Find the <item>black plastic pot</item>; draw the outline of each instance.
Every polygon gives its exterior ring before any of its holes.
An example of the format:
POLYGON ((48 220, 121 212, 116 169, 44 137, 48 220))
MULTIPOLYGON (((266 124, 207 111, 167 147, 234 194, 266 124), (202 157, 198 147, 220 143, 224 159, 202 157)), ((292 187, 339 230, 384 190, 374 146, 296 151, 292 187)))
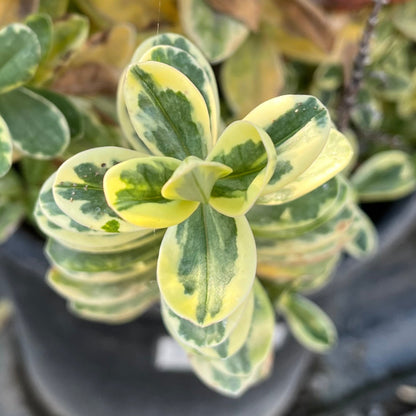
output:
POLYGON ((43 405, 44 412, 60 416, 141 416, 180 415, 217 416, 244 415, 273 416, 283 414, 296 396, 312 356, 290 339, 276 353, 276 360, 272 376, 265 382, 247 392, 241 399, 226 398, 209 390, 189 371, 167 371, 155 366, 156 348, 160 340, 166 333, 158 314, 150 312, 132 323, 119 326, 110 326, 83 321, 72 316, 66 309, 65 302, 54 293, 44 282, 44 275, 47 265, 42 253, 42 241, 28 230, 22 229, 0 249, 0 279, 5 279, 16 307, 16 318, 18 341, 24 369, 32 394, 43 405))

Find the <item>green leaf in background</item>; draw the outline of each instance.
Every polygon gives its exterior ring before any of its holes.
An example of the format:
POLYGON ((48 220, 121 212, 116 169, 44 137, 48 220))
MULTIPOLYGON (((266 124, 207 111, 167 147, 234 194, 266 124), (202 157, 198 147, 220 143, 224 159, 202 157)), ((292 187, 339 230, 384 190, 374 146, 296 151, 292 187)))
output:
POLYGON ((41 13, 33 14, 28 17, 25 22, 26 24, 36 35, 40 45, 40 62, 44 61, 47 57, 51 48, 52 44, 53 29, 51 17, 47 14, 41 13))
POLYGON ((235 122, 227 127, 209 155, 208 160, 224 164, 232 169, 231 173, 216 182, 212 190, 211 197, 209 202, 211 206, 224 215, 233 216, 243 215, 251 208, 258 198, 274 173, 277 159, 276 152, 272 141, 265 131, 249 121, 242 120, 235 122))
POLYGON ((0 115, 0 178, 4 176, 9 170, 11 166, 12 162, 12 142, 10 132, 3 118, 0 115))
POLYGON ((48 14, 49 15, 54 19, 58 18, 62 16, 66 13, 69 1, 70 0, 40 0, 39 3, 39 12, 48 14))
POLYGON ((139 228, 121 219, 107 204, 104 193, 103 180, 105 173, 112 167, 122 161, 143 156, 142 154, 133 150, 109 146, 86 150, 65 161, 58 170, 53 191, 55 202, 64 213, 78 223, 94 230, 112 232, 131 232, 140 230, 139 228))
POLYGON ((161 245, 158 263, 158 281, 162 296, 169 307, 178 315, 189 320, 195 324, 204 327, 219 322, 231 314, 247 296, 251 289, 254 280, 256 263, 256 252, 254 239, 248 223, 245 217, 232 218, 221 215, 208 206, 201 205, 187 220, 176 226, 168 228, 161 245))
POLYGON ((243 119, 250 121, 265 130, 273 141, 278 157, 275 171, 269 183, 263 190, 263 195, 275 192, 292 181, 307 169, 322 151, 328 139, 331 126, 331 122, 326 108, 314 97, 301 95, 284 95, 267 101, 254 109, 243 119))
POLYGON ((49 53, 37 72, 34 81, 34 85, 41 85, 51 79, 57 67, 62 67, 70 59, 74 52, 82 46, 87 39, 89 31, 89 19, 85 16, 74 14, 70 14, 54 22, 53 29, 52 44, 49 53))
POLYGON ((416 42, 416 29, 415 25, 416 15, 416 5, 414 1, 407 1, 406 3, 395 5, 392 12, 392 22, 394 26, 408 38, 416 42))
POLYGON ((283 313, 290 328, 293 334, 299 342, 307 348, 313 351, 322 353, 327 351, 334 346, 337 340, 336 330, 330 318, 315 304, 302 296, 295 293, 287 292, 280 297, 277 303, 278 309, 283 313))
POLYGON ((31 79, 35 73, 41 56, 41 48, 36 34, 28 27, 20 23, 16 23, 5 27, 0 32, 0 93, 4 93, 10 91, 23 85, 31 79))
POLYGON ((221 71, 221 77, 224 93, 232 110, 239 118, 244 116, 256 106, 265 101, 279 95, 284 83, 283 64, 275 50, 267 37, 261 34, 251 34, 248 38, 229 59, 226 60, 221 71))
POLYGON ((374 155, 364 162, 354 173, 351 179, 352 183, 358 194, 360 200, 367 202, 381 201, 397 199, 406 195, 413 191, 416 187, 416 172, 413 160, 409 155, 404 152, 397 150, 391 150, 378 153, 374 155))
POLYGON ((41 96, 25 88, 20 88, 0 95, 0 113, 6 122, 10 131, 14 146, 23 153, 34 158, 41 159, 48 159, 60 155, 69 144, 69 129, 67 121, 61 112, 52 103, 41 96))
POLYGON ((354 222, 352 226, 355 231, 354 238, 346 244, 345 248, 348 253, 352 256, 359 259, 374 253, 376 251, 378 243, 377 232, 374 226, 371 221, 364 212, 357 208, 354 217, 354 222))
POLYGON ((352 109, 351 114, 351 118, 354 124, 363 130, 369 130, 373 131, 379 129, 381 125, 383 116, 383 111, 382 104, 379 100, 375 99, 373 95, 367 89, 361 88, 358 93, 356 102, 352 109))
POLYGON ((247 26, 241 22, 225 14, 215 11, 207 5, 204 0, 179 0, 179 7, 182 26, 184 30, 187 34, 206 55, 208 59, 211 63, 217 63, 232 55, 235 51, 244 41, 249 34, 249 30, 247 26))
POLYGON ((180 72, 171 66, 158 62, 148 61, 131 66, 126 75, 124 86, 124 94, 127 108, 129 112, 131 121, 140 138, 154 154, 174 157, 182 160, 189 155, 205 158, 211 145, 210 124, 208 110, 202 95, 190 80, 180 72))
POLYGON ((44 89, 32 89, 35 93, 41 95, 49 101, 53 103, 61 112, 64 116, 69 126, 71 139, 77 138, 83 135, 84 131, 84 120, 80 112, 74 103, 69 98, 62 94, 56 93, 56 92, 44 89))
POLYGON ((181 200, 168 200, 162 194, 162 188, 182 162, 173 158, 152 156, 129 160, 111 168, 104 178, 104 191, 107 202, 111 209, 127 222, 141 227, 158 228, 163 228, 178 224, 190 216, 198 206, 198 202, 181 200))

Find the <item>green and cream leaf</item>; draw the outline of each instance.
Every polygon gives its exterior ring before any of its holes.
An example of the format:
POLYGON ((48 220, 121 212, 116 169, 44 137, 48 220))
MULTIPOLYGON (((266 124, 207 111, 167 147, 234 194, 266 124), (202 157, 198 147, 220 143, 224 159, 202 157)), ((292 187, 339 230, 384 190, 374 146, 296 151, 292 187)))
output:
POLYGON ((178 315, 189 320, 196 325, 204 327, 220 321, 224 319, 237 309, 247 296, 251 289, 254 280, 256 263, 256 251, 254 239, 248 223, 245 217, 232 218, 221 215, 207 205, 201 205, 186 221, 167 230, 161 245, 158 263, 158 281, 162 296, 169 307, 178 315))
POLYGON ((125 161, 110 169, 104 178, 104 191, 109 206, 122 218, 129 223, 143 227, 158 228, 163 228, 178 224, 190 216, 198 206, 198 202, 179 200, 169 200, 162 195, 162 188, 182 162, 174 158, 153 156, 125 161))
POLYGON ((12 162, 12 141, 11 137, 10 132, 4 119, 0 115, 0 178, 7 174, 11 166, 12 162))
POLYGON ((37 36, 28 26, 19 23, 15 23, 5 27, 0 30, 0 95, 17 88, 28 82, 34 75, 41 57, 41 48, 37 36))

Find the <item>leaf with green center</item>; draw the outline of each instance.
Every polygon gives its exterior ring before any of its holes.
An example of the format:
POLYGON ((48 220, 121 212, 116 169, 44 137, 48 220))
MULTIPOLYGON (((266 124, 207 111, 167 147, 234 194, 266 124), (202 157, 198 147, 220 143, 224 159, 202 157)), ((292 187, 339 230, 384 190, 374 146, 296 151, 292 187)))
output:
POLYGON ((336 177, 328 182, 302 197, 288 203, 275 206, 256 205, 247 215, 251 227, 255 236, 264 237, 287 238, 292 238, 312 230, 325 222, 337 212, 340 207, 344 205, 350 195, 349 187, 345 180, 340 177, 336 177))
POLYGON ((416 171, 411 157, 404 152, 397 150, 391 150, 378 153, 374 155, 361 165, 352 176, 351 180, 354 187, 358 193, 360 200, 368 202, 391 200, 402 197, 413 191, 416 187, 416 171))
POLYGON ((31 88, 35 93, 42 96, 55 105, 61 112, 64 116, 67 121, 70 131, 71 140, 77 138, 83 135, 84 131, 84 121, 78 108, 73 104, 69 98, 63 95, 50 90, 42 89, 37 89, 31 88))
POLYGON ((142 227, 159 228, 165 228, 180 223, 192 214, 198 206, 198 202, 166 199, 162 194, 162 188, 180 164, 179 160, 166 157, 145 157, 147 158, 134 159, 121 163, 108 171, 104 178, 104 190, 108 204, 118 215, 128 222, 142 227))
POLYGON ((370 131, 375 131, 380 129, 383 119, 383 103, 378 99, 367 89, 361 88, 357 95, 356 101, 351 111, 351 119, 356 127, 361 130, 370 131))
POLYGON ((33 14, 28 17, 25 22, 26 24, 36 35, 40 45, 40 62, 45 60, 51 48, 53 32, 52 21, 51 17, 48 14, 39 13, 33 14))
POLYGON ((216 346, 222 343, 228 338, 230 334, 242 320, 245 315, 248 302, 253 298, 249 296, 249 299, 241 304, 234 312, 225 319, 219 322, 203 328, 194 324, 188 320, 182 318, 173 312, 162 299, 161 305, 162 315, 165 325, 172 336, 180 343, 193 348, 210 347, 216 346))
POLYGON ((240 117, 244 117, 248 112, 261 103, 278 95, 282 88, 285 82, 284 73, 284 66, 268 36, 261 34, 251 34, 248 38, 234 54, 230 58, 225 61, 221 71, 221 81, 227 101, 234 113, 240 117))
POLYGON ((191 82, 195 85, 203 97, 210 117, 210 127, 212 134, 211 142, 208 147, 211 148, 216 139, 216 135, 218 131, 219 115, 219 107, 217 107, 216 97, 207 74, 196 59, 189 53, 180 48, 164 45, 160 45, 152 48, 142 55, 139 62, 151 61, 162 62, 175 68, 189 78, 191 82))
POLYGON ((35 33, 28 27, 19 23, 15 23, 5 27, 0 32, 0 93, 2 94, 24 85, 32 78, 36 71, 41 55, 41 48, 39 42, 35 33))
POLYGON ((54 22, 53 29, 52 43, 48 54, 45 61, 40 66, 33 81, 37 85, 43 84, 50 79, 54 75, 54 71, 61 67, 70 59, 74 52, 80 48, 84 44, 87 39, 89 30, 89 21, 87 17, 76 14, 68 14, 63 18, 54 22))
POLYGON ((329 137, 324 148, 311 165, 290 183, 281 188, 277 191, 260 197, 256 203, 266 205, 277 205, 288 202, 301 197, 311 191, 325 183, 343 170, 348 164, 353 155, 352 147, 349 140, 341 133, 332 128, 329 137))
POLYGON ((272 350, 272 345, 274 329, 274 311, 267 294, 257 279, 254 285, 254 310, 248 336, 243 346, 235 354, 230 356, 225 359, 215 359, 210 361, 212 365, 220 371, 235 376, 247 376, 253 373, 256 369, 266 358, 272 350))
POLYGON ((221 163, 202 160, 193 156, 189 156, 183 161, 163 187, 161 192, 164 197, 168 199, 175 199, 193 201, 198 201, 204 203, 208 203, 212 189, 216 181, 232 172, 231 168, 221 163))
POLYGON ((71 312, 85 319, 112 324, 122 324, 130 321, 138 317, 143 313, 159 299, 159 293, 157 285, 154 281, 149 281, 147 285, 143 285, 142 291, 140 292, 134 297, 130 299, 109 305, 97 305, 84 302, 71 302, 69 305, 71 312))
POLYGON ((273 142, 278 156, 278 161, 273 175, 267 186, 263 189, 263 194, 273 193, 294 180, 312 164, 321 152, 327 142, 331 126, 331 121, 325 107, 315 97, 300 95, 284 95, 270 100, 258 106, 247 115, 244 120, 252 122, 266 131, 273 142))
POLYGON ((228 216, 240 216, 245 214, 254 204, 274 173, 277 158, 274 146, 270 138, 265 131, 251 123, 243 120, 235 122, 229 126, 223 133, 212 151, 208 156, 208 160, 226 165, 232 168, 232 173, 216 182, 212 191, 209 203, 214 208, 221 213, 228 216))
POLYGON ((144 280, 140 277, 135 277, 118 282, 93 283, 80 281, 67 276, 55 269, 50 269, 46 276, 47 282, 57 293, 69 300, 75 302, 84 302, 90 305, 104 306, 108 306, 128 301, 134 298, 148 287, 149 281, 144 280))
POLYGON ((249 30, 247 26, 241 22, 225 14, 216 11, 207 5, 204 0, 180 0, 179 3, 180 14, 182 26, 187 34, 198 46, 205 54, 211 63, 217 63, 232 55, 235 51, 244 41, 249 34, 249 30))
POLYGON ((356 258, 361 258, 370 254, 372 254, 377 250, 378 240, 377 236, 377 232, 374 226, 370 220, 364 212, 357 208, 354 216, 354 222, 352 226, 355 232, 354 238, 348 242, 345 248, 348 253, 352 256, 356 258))
POLYGON ((245 343, 249 334, 250 329, 253 316, 254 306, 254 296, 252 291, 248 296, 244 303, 245 306, 241 317, 239 321, 225 340, 218 345, 207 347, 202 346, 197 348, 192 348, 184 346, 185 349, 192 354, 200 354, 206 357, 217 359, 224 359, 236 353, 245 343))
POLYGON ((336 330, 331 320, 317 305, 305 298, 295 293, 286 292, 279 299, 277 305, 278 309, 285 315, 288 324, 293 334, 300 343, 310 350, 317 352, 325 352, 332 348, 336 342, 337 338, 336 330))
POLYGON ((88 273, 115 271, 122 270, 140 263, 143 265, 150 263, 157 257, 158 249, 158 241, 153 240, 147 241, 147 244, 127 250, 108 253, 90 253, 83 251, 71 249, 54 240, 49 240, 46 248, 46 252, 49 259, 60 270, 67 274, 81 272, 88 273))
POLYGON ((70 137, 68 124, 63 114, 51 102, 29 90, 24 88, 20 88, 0 95, 0 113, 6 122, 10 131, 14 146, 20 151, 25 154, 38 159, 47 159, 55 157, 61 154, 69 144, 70 137))
MULTIPOLYGON (((211 123, 211 132, 214 139, 218 133, 218 128, 214 128, 215 125, 219 126, 219 109, 220 107, 216 79, 212 68, 201 51, 191 42, 186 38, 180 35, 172 33, 164 33, 149 38, 140 44, 140 45, 136 50, 131 61, 132 63, 136 63, 140 61, 142 56, 150 49, 155 46, 162 45, 169 46, 180 49, 190 54, 197 64, 197 67, 201 68, 205 73, 205 76, 200 78, 204 79, 207 78, 210 85, 203 88, 205 91, 212 90, 214 102, 207 106, 209 106, 211 118, 217 117, 216 123, 212 118, 211 123)), ((198 87, 200 77, 192 76, 190 71, 184 66, 176 66, 176 64, 172 62, 164 62, 175 67, 186 75, 198 87)), ((211 95, 208 91, 206 95, 210 103, 211 103, 211 95)))
POLYGON ((161 245, 158 263, 158 281, 162 296, 169 307, 178 315, 202 327, 208 326, 224 319, 237 309, 250 292, 255 277, 256 259, 256 249, 254 239, 246 217, 231 218, 221 215, 208 206, 202 205, 186 221, 167 230, 161 245))
POLYGON ((53 189, 54 199, 59 208, 67 215, 76 222, 94 230, 114 232, 129 232, 138 231, 139 228, 121 219, 108 205, 105 198, 103 180, 105 173, 121 161, 146 156, 132 150, 109 146, 87 150, 76 155, 64 162, 58 170, 53 189))
POLYGON ((4 176, 9 170, 12 164, 12 141, 11 137, 10 132, 4 119, 0 115, 0 178, 4 176))
POLYGON ((102 232, 88 233, 64 229, 52 222, 48 220, 41 210, 38 200, 38 204, 35 209, 35 218, 38 226, 44 234, 53 239, 58 241, 67 247, 76 250, 80 250, 93 253, 100 253, 120 251, 142 246, 145 242, 153 239, 156 241, 161 241, 161 232, 155 233, 151 230, 146 230, 128 233, 108 233, 102 232))
POLYGON ((149 61, 129 66, 124 83, 124 92, 125 100, 132 124, 140 138, 153 153, 182 159, 192 155, 202 158, 206 157, 207 147, 211 142, 210 123, 208 110, 203 97, 193 83, 183 74, 171 66, 158 62, 149 61))
POLYGON ((249 388, 268 377, 271 371, 273 362, 273 355, 271 352, 263 362, 259 364, 255 370, 247 376, 238 376, 229 374, 219 370, 210 363, 210 361, 200 356, 191 354, 189 357, 193 368, 197 376, 210 388, 226 396, 233 398, 238 398, 249 388))

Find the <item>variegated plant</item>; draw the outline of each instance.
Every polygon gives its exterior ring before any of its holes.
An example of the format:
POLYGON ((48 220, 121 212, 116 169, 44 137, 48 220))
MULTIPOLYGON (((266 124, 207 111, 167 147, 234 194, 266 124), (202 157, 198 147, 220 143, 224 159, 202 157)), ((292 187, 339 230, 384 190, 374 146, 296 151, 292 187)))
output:
POLYGON ((35 213, 40 227, 50 238, 46 251, 52 265, 48 278, 49 284, 68 300, 71 310, 82 317, 112 323, 126 322, 139 315, 160 298, 163 319, 169 332, 187 352, 195 372, 205 383, 223 394, 236 396, 269 374, 272 362, 273 306, 258 277, 275 277, 280 284, 268 284, 276 307, 284 313, 299 339, 317 350, 327 349, 334 340, 333 326, 318 308, 296 294, 297 290, 319 286, 334 265, 343 247, 357 254, 368 251, 373 243, 372 230, 354 203, 347 184, 341 177, 334 178, 350 161, 352 150, 348 140, 334 128, 325 107, 312 96, 282 96, 269 100, 253 110, 242 120, 234 122, 219 135, 219 109, 217 88, 212 70, 200 51, 183 36, 164 34, 149 39, 138 47, 119 84, 118 109, 120 122, 132 149, 104 147, 84 151, 68 159, 44 185, 39 196, 35 213), (278 268, 290 268, 298 255, 303 259, 284 280, 278 268), (270 256, 276 259, 270 268, 270 256))

